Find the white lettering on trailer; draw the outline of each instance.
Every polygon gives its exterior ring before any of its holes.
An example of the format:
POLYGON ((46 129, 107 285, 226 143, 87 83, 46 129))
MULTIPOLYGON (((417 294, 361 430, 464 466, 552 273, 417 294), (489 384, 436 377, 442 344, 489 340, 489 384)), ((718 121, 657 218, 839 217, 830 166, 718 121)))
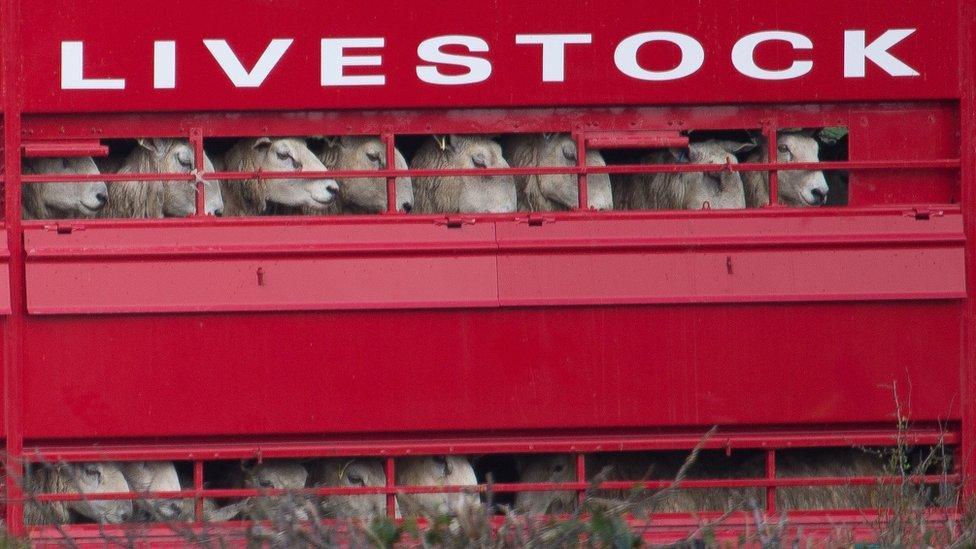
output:
POLYGON ((230 47, 226 40, 220 39, 212 39, 202 41, 221 68, 235 86, 239 88, 255 88, 260 86, 271 72, 294 41, 293 39, 273 39, 266 48, 253 68, 249 71, 245 69, 237 56, 230 47))
POLYGON ((755 50, 761 43, 773 41, 781 41, 789 43, 794 50, 813 50, 813 43, 808 37, 794 32, 776 31, 767 31, 750 34, 737 41, 732 50, 732 62, 735 68, 743 75, 760 80, 784 80, 798 78, 810 72, 813 67, 813 61, 807 60, 794 60, 789 68, 780 70, 769 70, 759 67, 755 60, 755 50))
POLYGON ((175 89, 176 85, 176 43, 173 41, 156 41, 154 44, 154 63, 153 67, 154 85, 154 89, 175 89))
POLYGON ((525 35, 516 35, 516 44, 523 45, 542 45, 542 82, 565 82, 565 50, 567 45, 574 44, 592 44, 592 34, 527 34, 525 35))
POLYGON ((345 67, 354 66, 382 66, 382 59, 381 55, 346 55, 345 50, 355 48, 382 48, 386 45, 383 37, 373 37, 369 38, 343 38, 321 39, 321 86, 366 86, 385 85, 386 80, 384 75, 380 74, 360 75, 347 75, 343 72, 345 67))
POLYGON ((681 33, 657 31, 643 33, 631 36, 623 40, 617 47, 614 57, 617 68, 626 75, 638 80, 653 81, 665 81, 674 80, 686 77, 698 71, 704 63, 705 53, 701 43, 692 37, 681 33), (637 55, 641 47, 649 42, 661 41, 673 43, 681 49, 681 60, 675 68, 664 71, 649 71, 638 64, 637 55))
POLYGON ((82 41, 62 41, 61 46, 61 88, 67 90, 125 90, 125 79, 116 79, 110 78, 94 79, 84 78, 84 47, 82 41))
POLYGON ((866 32, 862 30, 846 30, 844 36, 844 77, 849 78, 863 78, 866 74, 866 60, 870 59, 876 65, 892 76, 899 77, 919 76, 917 71, 892 55, 888 50, 915 32, 917 29, 890 29, 870 44, 866 45, 866 32))
POLYGON ((483 53, 489 51, 489 45, 479 37, 459 35, 448 35, 435 37, 425 40, 418 46, 417 52, 419 59, 435 65, 417 65, 416 74, 421 81, 432 84, 441 85, 458 85, 479 83, 488 79, 492 71, 492 65, 488 60, 479 57, 451 54, 443 52, 442 47, 450 45, 458 45, 463 46, 471 52, 483 53), (455 75, 446 75, 440 72, 437 64, 467 67, 468 73, 455 75))

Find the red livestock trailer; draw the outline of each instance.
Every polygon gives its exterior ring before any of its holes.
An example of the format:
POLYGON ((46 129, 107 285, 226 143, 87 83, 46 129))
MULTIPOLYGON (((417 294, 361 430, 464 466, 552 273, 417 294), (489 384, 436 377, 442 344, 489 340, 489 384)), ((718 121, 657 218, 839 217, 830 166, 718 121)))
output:
MULTIPOLYGON (((289 0, 235 3, 175 0, 156 6, 113 0, 2 1, 3 178, 5 191, 3 302, 3 431, 8 469, 6 523, 11 532, 44 540, 64 534, 96 539, 105 525, 24 526, 22 476, 26 467, 45 462, 168 460, 192 465, 192 483, 183 497, 212 497, 208 466, 229 460, 369 456, 385 460, 387 486, 342 492, 385 494, 392 514, 398 458, 413 455, 571 454, 578 464, 574 483, 496 483, 495 492, 587 488, 586 456, 593 453, 689 451, 715 426, 705 448, 762 454, 766 473, 759 478, 688 481, 691 489, 733 485, 762 488, 766 516, 778 516, 775 494, 785 486, 869 484, 873 478, 782 479, 776 461, 785 449, 942 444, 953 450, 955 471, 918 482, 959 481, 973 495, 976 332, 976 200, 973 38, 976 4, 969 0, 645 3, 641 2, 413 2, 403 5, 289 0), (388 211, 371 215, 215 217, 203 215, 204 181, 282 177, 276 173, 208 172, 202 158, 240 137, 376 135, 388 145, 385 167, 369 173, 387 179, 388 211), (416 214, 396 210, 397 176, 556 174, 578 176, 579 206, 571 211, 416 214), (771 205, 738 209, 596 211, 587 207, 588 175, 768 172, 771 205), (198 214, 178 219, 22 220, 22 189, 36 183, 140 180, 195 182, 198 214), (577 145, 576 166, 442 170, 394 169, 394 145, 407 151, 432 135, 568 133, 577 145), (788 163, 772 145, 768 160, 706 165, 641 163, 627 151, 686 147, 689 139, 755 136, 769 144, 798 129, 841 128, 839 142, 817 162, 788 163), (24 159, 105 156, 146 138, 186 138, 197 153, 192 173, 39 176, 21 171, 24 159), (832 196, 824 208, 780 206, 778 182, 789 170, 825 170, 832 196), (606 166, 586 165, 588 150, 605 151, 606 166)), ((793 523, 811 529, 869 521, 865 510, 823 509, 789 514, 793 523)), ((699 525, 698 516, 658 516, 652 533, 671 540, 699 525)), ((302 172, 302 178, 366 176, 367 172, 302 172)), ((731 531, 747 528, 752 515, 734 516, 725 523, 731 531)))

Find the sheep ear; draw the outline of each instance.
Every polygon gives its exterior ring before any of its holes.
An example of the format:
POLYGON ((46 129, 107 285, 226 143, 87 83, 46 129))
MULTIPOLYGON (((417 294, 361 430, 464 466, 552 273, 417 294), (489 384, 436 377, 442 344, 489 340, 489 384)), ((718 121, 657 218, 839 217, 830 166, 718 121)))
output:
POLYGON ((461 143, 462 137, 458 135, 454 134, 447 135, 447 143, 450 148, 455 151, 459 149, 461 143))
POLYGON ((719 141, 718 144, 726 151, 733 154, 749 151, 756 147, 756 143, 750 142, 724 141, 719 141))
POLYGON ((324 142, 327 148, 334 148, 339 145, 341 141, 341 137, 336 136, 332 137, 327 136, 323 138, 324 142))
POLYGON ((160 153, 160 141, 157 139, 144 139, 142 138, 137 140, 138 145, 151 152, 156 153, 160 153))
POLYGON ((272 141, 269 137, 263 137, 257 139, 252 146, 253 149, 261 151, 267 150, 271 147, 272 141))

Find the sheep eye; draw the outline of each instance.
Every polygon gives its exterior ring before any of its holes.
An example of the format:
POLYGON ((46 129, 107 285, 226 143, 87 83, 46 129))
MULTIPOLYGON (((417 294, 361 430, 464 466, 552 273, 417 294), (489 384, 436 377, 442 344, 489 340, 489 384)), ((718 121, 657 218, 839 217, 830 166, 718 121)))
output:
POLYGON ((371 162, 378 163, 380 162, 380 157, 379 153, 373 152, 371 151, 366 153, 367 157, 371 162))
POLYGON ((273 488, 273 484, 271 481, 267 480, 260 480, 258 485, 262 488, 269 488, 267 489, 273 488))
POLYGON ((366 486, 364 480, 361 476, 354 474, 348 474, 347 478, 350 484, 362 486, 366 486))
POLYGON ((577 159, 577 153, 575 149, 568 146, 564 146, 562 150, 564 156, 567 160, 576 161, 577 159))
POLYGON ((97 479, 101 477, 101 472, 97 468, 91 467, 84 467, 83 470, 84 474, 90 477, 92 477, 97 479))
POLYGON ((789 148, 785 145, 779 145, 778 148, 778 152, 784 154, 788 154, 789 152, 789 148))
POLYGON ((486 168, 488 164, 486 159, 483 154, 472 155, 472 162, 476 167, 481 168, 486 168))
POLYGON ((291 155, 288 152, 276 151, 276 155, 278 159, 284 161, 290 159, 291 159, 291 155))

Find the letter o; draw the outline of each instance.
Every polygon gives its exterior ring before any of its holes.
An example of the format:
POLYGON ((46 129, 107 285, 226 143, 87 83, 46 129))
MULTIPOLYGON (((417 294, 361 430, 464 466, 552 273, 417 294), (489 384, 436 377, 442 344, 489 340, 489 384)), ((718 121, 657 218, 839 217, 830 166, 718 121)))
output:
POLYGON ((648 81, 666 81, 680 79, 693 74, 701 68, 704 62, 705 53, 701 44, 693 37, 680 33, 661 31, 636 34, 625 39, 617 47, 614 56, 615 64, 620 71, 631 78, 648 81), (648 42, 662 41, 673 43, 681 49, 681 62, 672 69, 664 71, 651 71, 641 67, 637 60, 637 54, 640 48, 648 42))

